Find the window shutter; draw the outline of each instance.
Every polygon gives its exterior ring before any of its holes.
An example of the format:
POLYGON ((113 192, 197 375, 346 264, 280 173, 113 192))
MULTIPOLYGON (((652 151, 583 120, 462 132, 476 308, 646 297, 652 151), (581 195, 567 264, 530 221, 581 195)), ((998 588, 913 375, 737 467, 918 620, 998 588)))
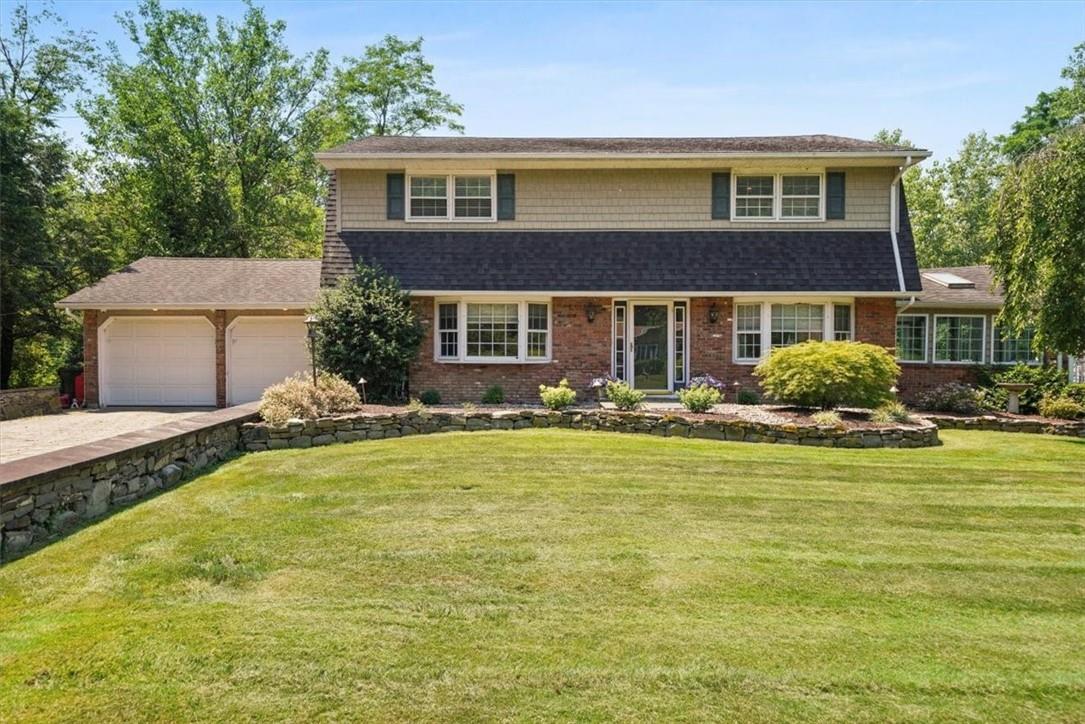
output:
POLYGON ((387 219, 392 220, 403 220, 405 217, 405 173, 388 173, 386 182, 387 191, 386 195, 387 201, 387 219))
POLYGON ((515 174, 497 174, 497 220, 515 220, 515 174))
POLYGON ((828 172, 826 175, 826 219, 845 219, 845 172, 828 172))
POLYGON ((732 175, 728 172, 712 173, 712 200, 711 215, 712 219, 730 220, 730 200, 731 184, 730 179, 732 175))

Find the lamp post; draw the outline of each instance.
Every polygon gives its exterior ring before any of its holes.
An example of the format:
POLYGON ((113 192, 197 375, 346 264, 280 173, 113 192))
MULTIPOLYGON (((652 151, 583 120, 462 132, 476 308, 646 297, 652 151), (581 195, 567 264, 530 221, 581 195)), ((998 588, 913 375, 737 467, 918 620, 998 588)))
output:
POLYGON ((303 320, 306 325, 311 355, 311 362, 313 382, 314 387, 317 387, 317 374, 316 353, 317 337, 320 320, 314 315, 309 315, 303 320))

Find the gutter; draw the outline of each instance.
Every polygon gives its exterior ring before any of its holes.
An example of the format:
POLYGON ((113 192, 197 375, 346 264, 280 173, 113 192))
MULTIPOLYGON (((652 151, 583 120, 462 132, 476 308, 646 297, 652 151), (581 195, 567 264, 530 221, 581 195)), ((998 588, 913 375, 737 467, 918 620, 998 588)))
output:
POLYGON ((890 186, 890 231, 898 280, 901 292, 907 291, 904 277, 898 239, 900 208, 899 210, 899 185, 903 175, 906 170, 920 161, 922 157, 913 162, 913 155, 907 155, 904 165, 899 168, 890 186))

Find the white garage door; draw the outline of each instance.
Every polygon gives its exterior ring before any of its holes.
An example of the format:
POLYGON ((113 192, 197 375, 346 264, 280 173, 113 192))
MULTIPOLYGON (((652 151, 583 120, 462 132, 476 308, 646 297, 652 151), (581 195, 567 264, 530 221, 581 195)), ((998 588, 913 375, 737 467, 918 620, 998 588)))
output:
POLYGON ((100 356, 102 387, 102 403, 106 405, 172 405, 213 406, 216 402, 214 326, 203 317, 182 318, 114 317, 103 328, 100 356))
POLYGON ((302 317, 239 317, 230 327, 227 337, 228 353, 227 385, 230 404, 238 404, 259 399, 265 388, 299 372, 310 371, 310 358, 304 321, 302 317))

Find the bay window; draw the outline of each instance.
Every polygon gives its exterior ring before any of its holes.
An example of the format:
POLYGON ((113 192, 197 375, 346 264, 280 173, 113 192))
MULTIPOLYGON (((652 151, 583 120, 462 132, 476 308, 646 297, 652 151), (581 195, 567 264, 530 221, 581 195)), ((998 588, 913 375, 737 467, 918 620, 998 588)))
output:
POLYGON ((545 361, 550 359, 550 305, 544 301, 495 301, 439 300, 436 305, 437 327, 434 342, 437 361, 464 362, 511 363, 530 361, 545 361))
POLYGON ((984 358, 985 326, 983 315, 934 315, 934 363, 982 363, 984 358))
POLYGON ((896 359, 903 362, 925 362, 927 358, 927 316, 922 314, 901 314, 896 317, 896 359))
POLYGON ((758 362, 773 349, 813 340, 851 341, 854 334, 854 305, 850 300, 837 302, 830 300, 812 302, 763 300, 755 302, 735 302, 733 322, 733 359, 736 363, 751 364, 758 362))
POLYGON ((463 174, 459 175, 410 175, 408 184, 409 198, 407 221, 492 221, 496 220, 494 199, 495 177, 491 174, 463 174))
POLYGON ((992 360, 993 364, 1004 365, 1023 364, 1038 365, 1042 362, 1040 354, 1033 349, 1034 330, 1027 328, 1019 335, 1003 334, 1002 330, 996 326, 993 331, 993 339, 992 360))

